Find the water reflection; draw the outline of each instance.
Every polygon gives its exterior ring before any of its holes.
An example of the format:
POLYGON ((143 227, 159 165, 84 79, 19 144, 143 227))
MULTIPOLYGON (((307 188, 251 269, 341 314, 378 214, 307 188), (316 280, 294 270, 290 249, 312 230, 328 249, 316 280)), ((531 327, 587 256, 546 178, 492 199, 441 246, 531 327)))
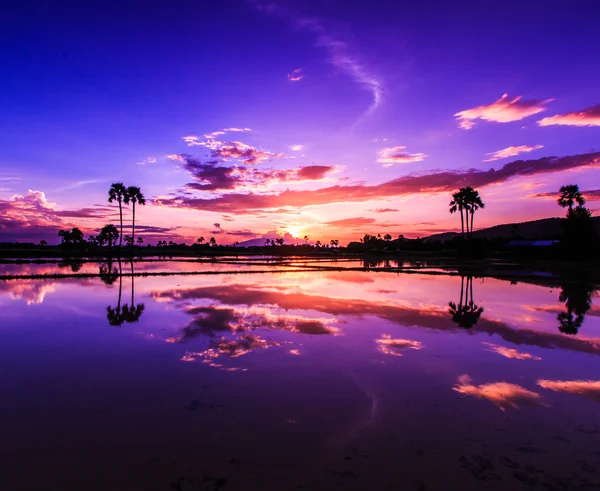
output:
POLYGON ((461 276, 461 285, 460 298, 458 305, 453 302, 449 302, 449 311, 452 321, 459 325, 460 327, 469 329, 475 326, 478 322, 484 310, 484 307, 479 307, 475 304, 473 294, 473 276, 461 276))
POLYGON ((540 394, 530 391, 519 385, 503 382, 474 385, 470 375, 464 374, 458 378, 457 384, 454 386, 453 390, 461 394, 488 400, 496 405, 500 410, 505 411, 507 407, 517 408, 521 405, 543 405, 540 394))
POLYGON ((482 344, 488 346, 488 351, 494 352, 506 358, 512 359, 525 360, 534 360, 538 361, 542 359, 529 353, 517 351, 516 349, 503 346, 487 342, 483 342, 482 344))
POLYGON ((64 258, 57 264, 60 269, 65 268, 70 268, 72 273, 76 273, 80 271, 84 264, 84 260, 80 258, 64 258))
POLYGON ((119 285, 117 303, 115 307, 109 306, 105 307, 107 312, 106 317, 111 326, 120 326, 124 323, 133 323, 138 322, 144 311, 145 307, 143 303, 135 304, 135 279, 133 263, 130 260, 131 296, 131 303, 121 305, 123 284, 123 279, 122 264, 119 258, 118 265, 118 270, 112 268, 110 261, 105 267, 101 266, 100 271, 101 277, 106 284, 110 285, 116 280, 115 275, 117 275, 119 281, 119 285))
POLYGON ((565 311, 558 313, 557 318, 559 325, 559 331, 566 334, 573 335, 578 334, 580 328, 583 324, 586 315, 592 306, 592 297, 595 292, 594 284, 589 279, 588 275, 580 271, 579 273, 561 277, 561 289, 559 301, 565 305, 565 311))
POLYGON ((600 402, 600 380, 573 380, 575 381, 547 380, 542 379, 537 381, 537 383, 540 387, 554 391, 583 396, 598 402, 600 402))
POLYGON ((388 334, 383 334, 380 339, 376 340, 379 351, 384 354, 396 356, 403 356, 402 350, 403 351, 407 349, 419 350, 423 349, 423 343, 417 341, 413 341, 405 339, 394 339, 388 334))

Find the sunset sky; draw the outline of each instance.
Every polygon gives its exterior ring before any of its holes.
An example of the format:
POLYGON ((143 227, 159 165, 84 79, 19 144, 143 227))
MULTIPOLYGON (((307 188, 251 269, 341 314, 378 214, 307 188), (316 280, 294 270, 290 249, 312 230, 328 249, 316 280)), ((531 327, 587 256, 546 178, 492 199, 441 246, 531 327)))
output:
POLYGON ((190 242, 213 235, 220 244, 283 235, 346 243, 370 232, 414 237, 460 229, 459 217, 448 214, 449 195, 460 186, 477 186, 487 207, 476 216, 476 227, 562 215, 550 193, 565 184, 578 183, 596 216, 600 211, 600 7, 597 1, 265 1, 221 0, 217 2, 34 2, 9 0, 0 19, 0 241, 58 241, 57 230, 77 226, 90 235, 106 223, 118 223, 118 212, 105 201, 112 181, 140 186, 149 204, 136 210, 138 230, 148 243, 161 239, 190 242))

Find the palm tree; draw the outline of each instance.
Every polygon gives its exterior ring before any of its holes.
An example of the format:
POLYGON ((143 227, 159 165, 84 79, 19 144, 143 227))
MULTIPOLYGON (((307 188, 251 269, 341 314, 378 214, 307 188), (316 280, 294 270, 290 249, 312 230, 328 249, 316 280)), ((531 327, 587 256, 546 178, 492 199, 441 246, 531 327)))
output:
POLYGON ((213 237, 211 237, 209 242, 212 247, 216 246, 216 239, 213 237))
POLYGON ((564 208, 568 208, 567 217, 571 216, 573 212, 573 208, 576 202, 578 206, 583 207, 585 204, 585 200, 581 193, 580 193, 578 185, 567 185, 561 187, 559 191, 561 194, 557 201, 558 205, 564 208))
POLYGON ((275 239, 275 241, 279 246, 283 246, 285 241, 284 240, 283 238, 279 238, 275 239))
POLYGON ((122 248, 123 228, 123 224, 122 203, 125 202, 127 203, 127 190, 123 184, 124 183, 113 183, 109 190, 109 195, 108 202, 112 203, 116 200, 119 204, 120 222, 120 240, 119 247, 122 248))
POLYGON ((332 239, 330 242, 331 246, 333 247, 337 247, 339 243, 339 240, 335 239, 332 239))
POLYGON ((473 276, 466 276, 466 285, 465 282, 465 276, 461 276, 461 288, 460 299, 458 305, 453 302, 449 302, 449 311, 452 321, 456 323, 461 327, 469 329, 475 326, 479 320, 484 310, 483 307, 478 307, 475 303, 473 297, 473 276))
POLYGON ((322 244, 320 240, 317 240, 315 243, 315 247, 318 248, 320 248, 322 244))
POLYGON ((392 237, 390 233, 384 235, 384 240, 387 242, 391 241, 392 237))
POLYGON ((58 236, 61 237, 61 243, 64 245, 69 245, 71 242, 71 232, 68 230, 61 230, 58 232, 58 236))
POLYGON ((107 319, 110 325, 115 326, 121 326, 125 320, 121 307, 122 287, 122 277, 123 279, 121 263, 120 257, 118 261, 119 267, 118 271, 119 279, 119 285, 118 300, 116 308, 110 307, 112 306, 107 306, 107 319))
POLYGON ((485 208, 485 205, 482 200, 477 190, 476 190, 471 187, 466 187, 468 188, 464 188, 465 198, 466 196, 467 212, 471 214, 470 233, 470 237, 472 238, 474 228, 474 215, 477 210, 485 208))
POLYGON ((138 237, 137 242, 140 247, 141 247, 144 241, 145 240, 141 237, 138 237))
POLYGON ((204 237, 201 237, 197 239, 197 243, 200 245, 202 245, 204 243, 205 239, 204 237))
MULTIPOLYGON (((450 207, 450 213, 452 214, 460 210, 461 222, 461 233, 464 240, 465 232, 465 220, 464 218, 465 214, 468 218, 468 207, 466 201, 466 197, 463 188, 453 194, 452 197, 453 198, 449 205, 450 207)), ((468 233, 468 220, 466 221, 467 229, 467 235, 468 233)))
POLYGON ((136 203, 142 205, 142 206, 146 205, 146 200, 139 187, 133 186, 129 186, 126 190, 126 194, 124 200, 125 204, 131 202, 132 206, 132 247, 135 242, 135 207, 136 203))
POLYGON ((269 246, 271 244, 271 240, 267 238, 265 241, 265 246, 269 246))
POLYGON ((303 239, 305 244, 306 245, 309 240, 309 238, 306 234, 303 239))

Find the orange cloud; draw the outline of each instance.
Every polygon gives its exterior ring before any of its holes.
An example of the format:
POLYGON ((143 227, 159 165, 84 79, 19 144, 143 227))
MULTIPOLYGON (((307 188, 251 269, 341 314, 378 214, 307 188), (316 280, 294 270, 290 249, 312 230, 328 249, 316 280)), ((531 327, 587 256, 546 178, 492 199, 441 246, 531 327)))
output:
POLYGON ((525 145, 519 146, 510 146, 506 148, 499 150, 495 152, 488 153, 485 155, 490 157, 483 162, 488 162, 502 159, 516 156, 522 153, 526 153, 543 148, 543 145, 535 145, 531 146, 525 145))
POLYGON ((213 211, 224 213, 254 213, 258 210, 274 209, 282 209, 286 207, 302 207, 340 202, 358 202, 381 199, 387 197, 423 193, 447 192, 463 186, 481 187, 492 184, 500 183, 517 176, 530 176, 589 166, 597 166, 600 162, 600 152, 561 157, 546 157, 535 160, 519 160, 508 163, 497 170, 491 169, 483 171, 475 169, 465 171, 451 170, 421 175, 408 175, 376 185, 359 184, 344 186, 339 185, 313 190, 286 190, 279 193, 267 194, 243 193, 231 193, 215 197, 203 198, 180 196, 165 198, 156 196, 152 202, 158 205, 179 208, 213 211))
POLYGON ((524 352, 520 352, 514 349, 502 346, 487 342, 482 343, 490 348, 489 350, 507 358, 513 359, 524 360, 528 359, 535 360, 541 360, 541 358, 524 352))
POLYGON ((389 334, 383 334, 380 339, 375 340, 378 346, 378 350, 384 354, 395 356, 403 356, 402 351, 408 349, 419 350, 423 349, 423 345, 421 342, 404 339, 393 339, 389 334))
POLYGON ((536 382, 540 387, 557 392, 561 392, 578 395, 592 399, 600 403, 600 380, 576 380, 572 381, 548 380, 541 379, 536 382))
POLYGON ((539 126, 561 125, 574 126, 600 126, 600 104, 596 105, 581 111, 576 111, 544 118, 537 122, 539 126))
POLYGON ((461 111, 454 114, 458 121, 461 128, 468 130, 474 126, 477 119, 488 121, 505 123, 506 122, 518 121, 532 115, 537 114, 546 110, 545 105, 554 99, 538 100, 522 100, 521 95, 514 98, 509 98, 508 94, 504 94, 501 98, 493 103, 461 111))
POLYGON ((528 390, 518 385, 502 382, 478 385, 472 385, 472 379, 466 374, 459 377, 457 383, 453 388, 453 390, 464 395, 472 396, 481 399, 487 399, 496 405, 500 410, 505 411, 507 407, 519 408, 518 404, 527 405, 543 405, 539 394, 528 390))
POLYGON ((384 167, 389 167, 396 163, 411 163, 423 161, 428 156, 423 153, 418 153, 412 154, 404 152, 405 146, 397 146, 395 147, 385 148, 380 151, 377 162, 384 164, 384 167))
POLYGON ((372 224, 376 222, 376 220, 372 218, 357 217, 353 218, 349 218, 331 221, 322 223, 323 225, 328 226, 346 228, 359 227, 372 224))

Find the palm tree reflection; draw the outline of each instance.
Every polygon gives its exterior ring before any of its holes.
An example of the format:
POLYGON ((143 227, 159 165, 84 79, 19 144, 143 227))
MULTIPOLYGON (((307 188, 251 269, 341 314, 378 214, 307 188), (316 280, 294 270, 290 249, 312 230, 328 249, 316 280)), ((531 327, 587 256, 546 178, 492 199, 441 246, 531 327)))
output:
POLYGON ((594 286, 584 274, 579 274, 574 278, 561 278, 561 290, 559 298, 560 302, 565 304, 565 311, 558 314, 557 318, 559 325, 559 331, 565 334, 576 335, 584 322, 585 316, 592 306, 592 297, 595 292, 594 286))
POLYGON ((121 305, 123 277, 121 262, 119 259, 119 270, 112 269, 110 263, 109 264, 103 278, 103 267, 101 266, 100 271, 101 277, 106 284, 113 284, 117 276, 119 280, 119 290, 117 303, 116 307, 107 306, 107 320, 111 326, 120 326, 124 323, 133 323, 138 321, 144 312, 145 306, 143 303, 135 304, 135 277, 134 273, 133 262, 130 260, 131 274, 131 303, 127 304, 121 305))
POLYGON ((461 288, 460 299, 458 305, 453 302, 449 302, 449 311, 452 321, 454 322, 463 328, 470 329, 476 325, 484 310, 484 308, 476 305, 473 299, 473 276, 461 276, 461 288))

